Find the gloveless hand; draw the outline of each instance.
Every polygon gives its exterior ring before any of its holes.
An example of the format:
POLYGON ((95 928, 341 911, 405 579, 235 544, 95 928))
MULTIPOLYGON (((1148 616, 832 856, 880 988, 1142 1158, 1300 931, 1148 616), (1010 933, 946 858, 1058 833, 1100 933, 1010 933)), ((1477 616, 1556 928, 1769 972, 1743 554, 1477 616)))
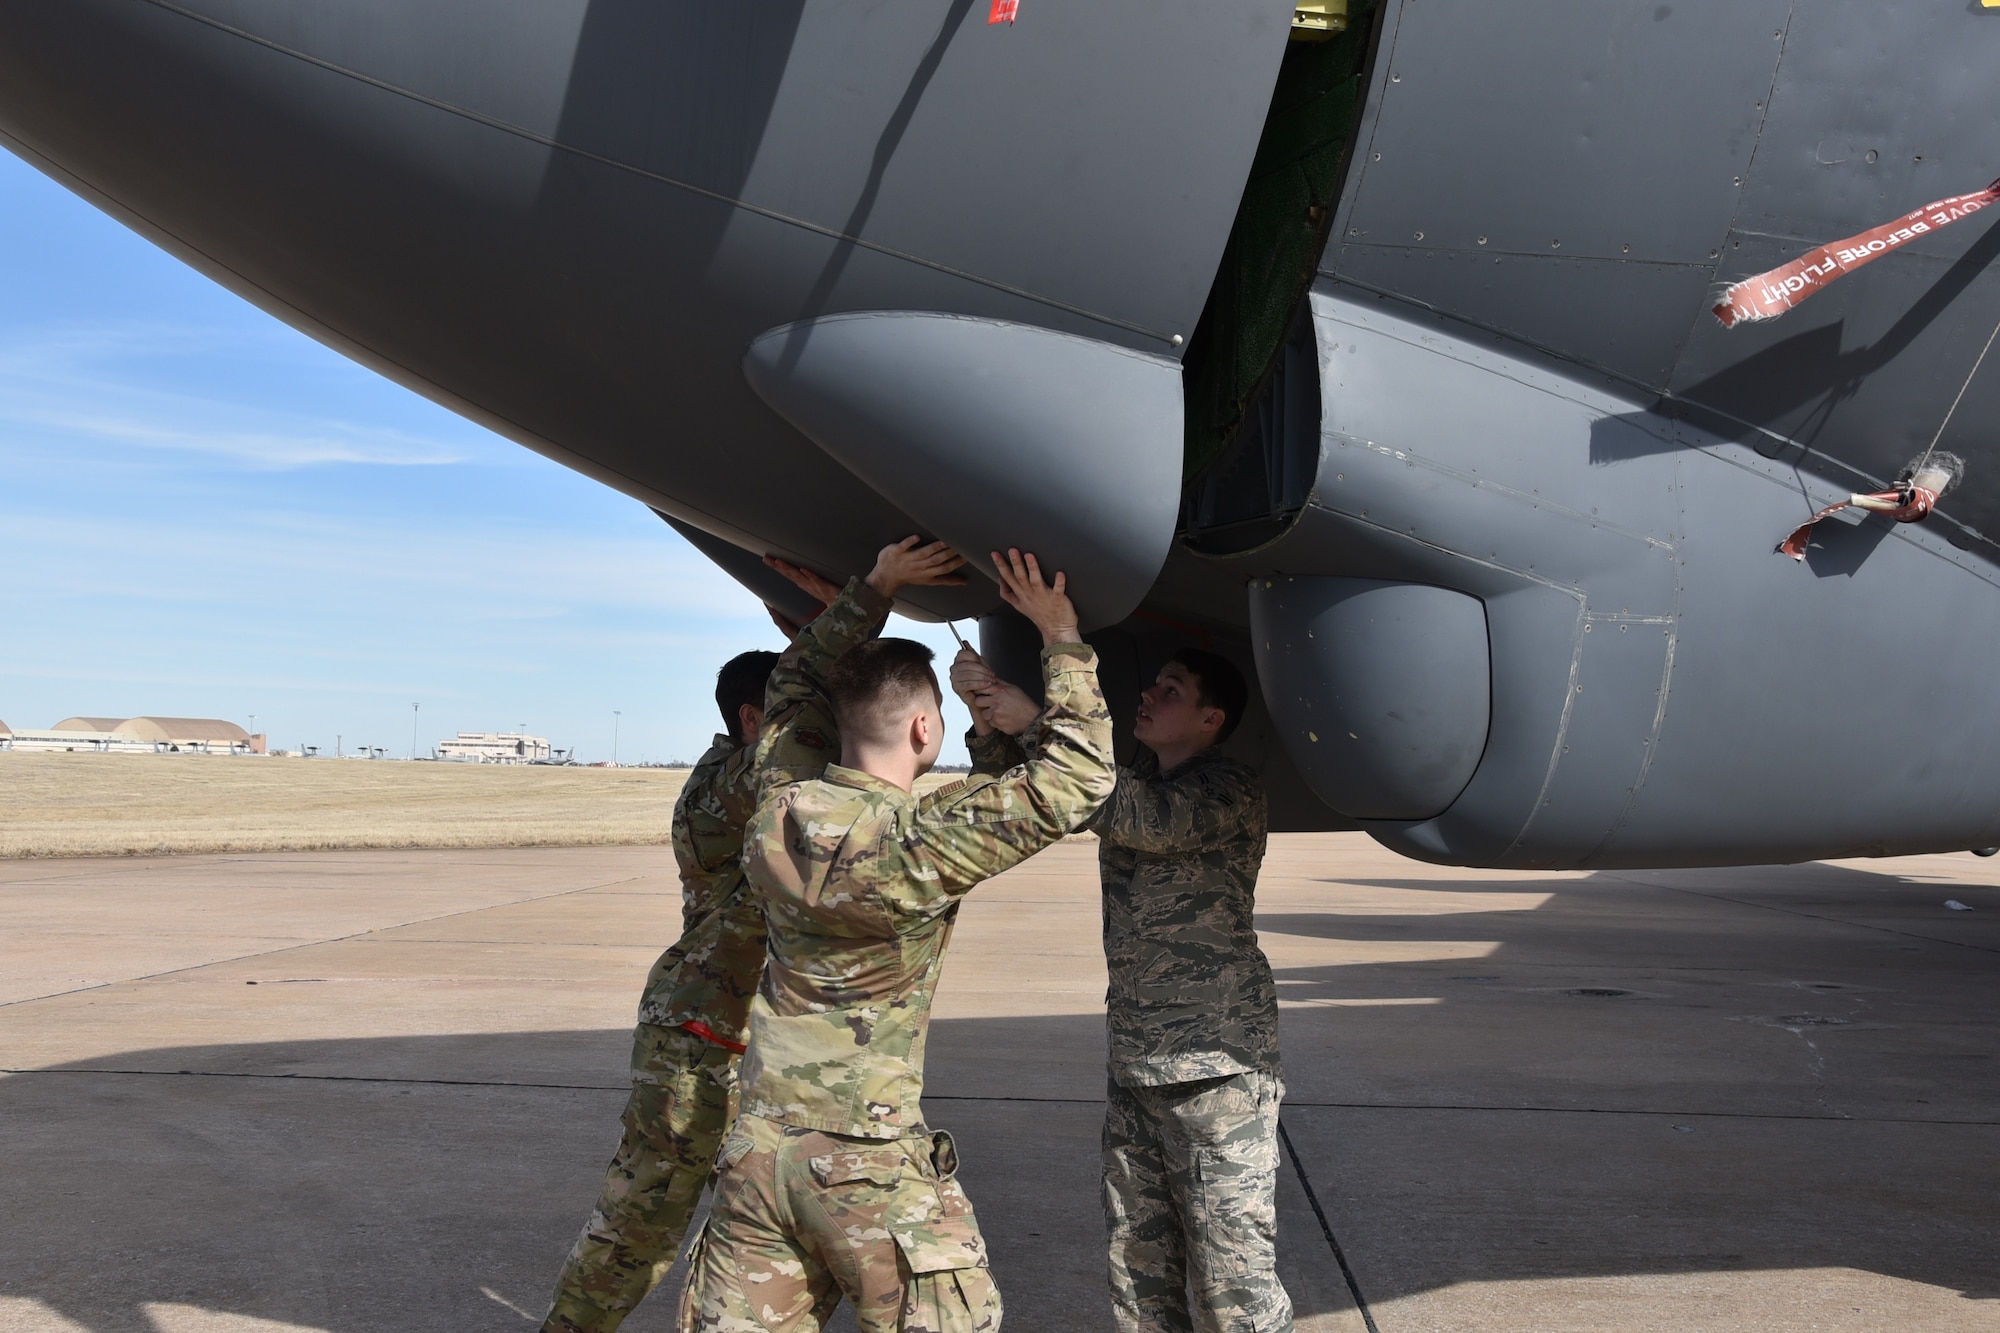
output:
POLYGON ((1076 610, 1066 595, 1066 575, 1058 570, 1052 584, 1045 582, 1037 558, 1031 553, 1024 554, 1017 548, 1009 548, 1004 558, 998 551, 990 553, 997 572, 1002 598, 1041 630, 1045 647, 1060 643, 1079 641, 1076 610))
POLYGON ((905 586, 957 586, 965 583, 965 576, 956 572, 965 564, 965 558, 942 541, 924 543, 920 536, 914 535, 882 548, 866 581, 880 596, 892 597, 905 586))
POLYGON ((956 695, 970 706, 973 694, 978 690, 992 684, 998 679, 987 662, 969 646, 962 646, 951 665, 949 675, 951 688, 956 695))
POLYGON ((774 555, 767 555, 762 562, 819 602, 823 607, 830 604, 840 591, 839 586, 812 571, 796 565, 774 555))
POLYGON ((1041 713, 1031 697, 1018 687, 1006 681, 996 679, 993 683, 978 690, 968 704, 976 719, 991 728, 1015 736, 1024 733, 1041 713))

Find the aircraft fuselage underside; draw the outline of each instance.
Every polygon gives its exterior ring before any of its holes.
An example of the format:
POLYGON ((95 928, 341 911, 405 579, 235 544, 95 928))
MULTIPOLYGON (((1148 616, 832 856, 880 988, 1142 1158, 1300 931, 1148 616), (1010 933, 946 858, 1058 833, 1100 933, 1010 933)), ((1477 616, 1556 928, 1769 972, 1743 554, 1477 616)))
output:
MULTIPOLYGON (((1264 696, 1232 745, 1264 767, 1277 828, 1362 828, 1410 855, 1462 864, 1551 867, 1731 863, 2000 844, 1999 716, 1985 680, 2000 651, 2000 553, 1979 529, 2000 519, 1986 431, 2000 413, 2000 374, 1975 360, 2000 315, 2000 231, 1977 219, 1913 243, 1773 324, 1723 331, 1706 312, 1720 285, 1989 178, 1997 13, 1761 0, 1485 7, 1354 1, 1352 28, 1315 52, 1290 41, 1291 4, 1257 0, 1025 1, 1018 24, 991 27, 971 0, 885 6, 865 0, 345 0, 0 0, 0 142, 261 307, 401 382, 643 501, 763 598, 792 595, 756 562, 771 551, 837 576, 862 569, 880 543, 920 530, 968 549, 1029 545, 1072 573, 1128 748, 1131 699, 1169 651, 1193 639, 1253 666, 1264 696), (1816 505, 1885 484, 1943 430, 1970 466, 1924 524, 1848 515, 1823 523, 1802 564, 1772 550, 1816 505)), ((975 618, 1002 669, 1025 675, 1028 649, 989 585, 912 596, 912 614, 975 618)))

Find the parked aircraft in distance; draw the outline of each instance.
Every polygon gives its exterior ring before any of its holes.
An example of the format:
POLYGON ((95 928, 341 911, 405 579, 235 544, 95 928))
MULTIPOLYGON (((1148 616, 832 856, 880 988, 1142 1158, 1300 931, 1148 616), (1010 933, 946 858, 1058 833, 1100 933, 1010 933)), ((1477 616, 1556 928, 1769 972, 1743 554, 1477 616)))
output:
MULTIPOLYGON (((1992 179, 2000 14, 1974 5, 1712 0, 1486 5, 1357 0, 1293 7, 1270 0, 1024 0, 1016 24, 993 26, 973 0, 770 0, 733 5, 667 0, 0 0, 0 142, 239 294, 397 381, 642 501, 761 597, 801 610, 757 562, 767 552, 845 576, 885 541, 918 530, 975 552, 1017 542, 1073 574, 1114 700, 1125 704, 1169 650, 1193 638, 1255 666, 1263 708, 1233 743, 1265 767, 1278 828, 1361 828, 1409 855, 1464 865, 1578 867, 1775 861, 2000 845, 2000 700, 1987 682, 2000 651, 2000 474, 1992 466, 2000 365, 1981 356, 2000 320, 1997 212, 1911 237, 1778 319, 1726 328, 1709 312, 1725 285, 1992 179), (1773 547, 1829 500, 1888 489, 1922 455, 1965 460, 1923 523, 1850 508, 1815 527, 1800 562, 1773 547)), ((978 618, 992 655, 1019 674, 1026 654, 990 584, 910 594, 913 613, 978 618)))

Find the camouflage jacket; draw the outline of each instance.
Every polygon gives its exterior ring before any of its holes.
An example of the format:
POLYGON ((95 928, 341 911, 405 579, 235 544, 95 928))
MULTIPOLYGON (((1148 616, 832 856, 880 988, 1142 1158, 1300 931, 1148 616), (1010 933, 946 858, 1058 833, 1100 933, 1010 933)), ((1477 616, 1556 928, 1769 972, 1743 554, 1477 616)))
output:
MULTIPOLYGON (((1153 752, 1143 749, 1134 765, 1120 767, 1115 792, 1085 826, 1099 837, 1104 946, 1108 968, 1109 1067, 1120 1086, 1162 1085, 1246 1072, 1280 1070, 1275 987, 1268 963, 1259 947, 1253 923, 1255 883, 1265 851, 1268 819, 1261 781, 1249 766, 1210 749, 1161 774, 1153 752)), ((1017 740, 998 732, 966 738, 976 763, 995 763, 1035 751, 1035 726, 1017 740)))
POLYGON ((672 815, 672 847, 682 880, 684 930, 694 928, 741 880, 741 853, 744 831, 755 808, 756 787, 755 748, 718 733, 689 775, 672 815))
POLYGON ((742 1068, 743 1113, 796 1126, 887 1140, 920 1130, 924 1051, 930 1007, 960 899, 972 886, 1036 853, 1079 825, 1109 793, 1115 777, 1110 719, 1095 677, 1095 654, 1084 645, 1058 645, 1042 653, 1048 703, 1036 759, 997 775, 987 771, 918 798, 886 782, 834 763, 815 777, 799 777, 784 729, 768 734, 767 781, 745 845, 746 868, 766 907, 770 945, 765 976, 751 1011, 751 1038, 742 1068))
POLYGON ((1114 792, 1086 826, 1100 838, 1104 946, 1109 974, 1107 995, 1110 1069, 1120 1086, 1163 1085, 1253 1071, 1280 1071, 1276 987, 1253 924, 1255 884, 1266 848, 1268 819, 1262 782, 1248 765, 1209 749, 1161 774, 1154 754, 1144 749, 1132 767, 1120 767, 1114 792))
POLYGON ((672 842, 682 881, 683 930, 680 939, 655 962, 647 978, 638 1012, 638 1022, 669 1028, 698 1021, 724 1041, 741 1045, 750 1000, 762 970, 764 935, 761 911, 746 886, 741 864, 744 830, 755 807, 755 749, 719 734, 690 773, 673 813, 672 842))
MULTIPOLYGON (((673 845, 683 878, 683 937, 653 965, 639 1009, 639 1022, 672 1028, 699 1022, 717 1039, 740 1046, 747 1040, 748 1010, 764 966, 766 945, 763 906, 745 878, 742 855, 746 827, 756 808, 759 747, 753 748, 719 735, 691 774, 674 811, 673 845)), ((827 664, 880 629, 890 605, 862 585, 850 585, 850 590, 800 634, 774 671, 767 699, 767 721, 798 705, 781 698, 780 675, 789 672, 815 682, 827 664)), ((811 719, 793 719, 810 730, 811 719)))

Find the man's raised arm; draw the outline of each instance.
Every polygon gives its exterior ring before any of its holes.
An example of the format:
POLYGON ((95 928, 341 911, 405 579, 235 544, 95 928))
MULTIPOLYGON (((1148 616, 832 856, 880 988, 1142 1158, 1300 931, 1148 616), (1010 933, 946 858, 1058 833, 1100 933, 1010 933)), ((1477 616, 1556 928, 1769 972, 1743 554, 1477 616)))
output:
POLYGON ((1004 597, 1042 630, 1046 706, 1041 714, 1033 755, 998 777, 978 776, 971 782, 924 798, 909 837, 910 849, 927 859, 935 877, 910 887, 930 904, 941 905, 989 877, 1027 858, 1073 830, 1109 795, 1116 780, 1111 721, 1096 675, 1096 653, 1081 641, 1061 572, 1052 586, 1043 583, 1035 557, 1010 550, 1007 561, 995 554, 1004 597))
POLYGON ((955 573, 964 560, 942 542, 923 543, 916 535, 882 549, 868 577, 852 579, 836 593, 829 581, 772 556, 765 563, 826 604, 823 611, 800 630, 774 669, 767 687, 764 724, 757 750, 758 802, 792 782, 815 778, 840 755, 840 740, 825 686, 825 673, 847 652, 880 633, 899 589, 913 584, 946 585, 963 581, 955 573))

